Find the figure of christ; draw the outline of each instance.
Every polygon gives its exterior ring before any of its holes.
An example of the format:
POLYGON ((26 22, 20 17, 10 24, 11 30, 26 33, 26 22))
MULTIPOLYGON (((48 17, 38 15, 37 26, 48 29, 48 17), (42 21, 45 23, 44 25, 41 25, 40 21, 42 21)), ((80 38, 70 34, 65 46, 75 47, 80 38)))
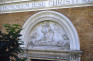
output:
POLYGON ((53 37, 54 33, 48 22, 45 22, 42 27, 43 27, 41 31, 43 33, 44 37, 43 36, 42 41, 47 41, 45 42, 49 41, 53 41, 53 37))

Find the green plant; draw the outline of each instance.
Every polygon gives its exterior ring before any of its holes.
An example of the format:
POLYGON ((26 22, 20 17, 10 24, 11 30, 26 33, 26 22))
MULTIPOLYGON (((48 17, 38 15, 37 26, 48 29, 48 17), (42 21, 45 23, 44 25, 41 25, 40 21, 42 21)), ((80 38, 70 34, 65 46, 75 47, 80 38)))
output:
POLYGON ((23 53, 23 51, 21 47, 19 46, 24 44, 23 43, 22 41, 19 42, 20 39, 18 38, 21 36, 20 32, 22 29, 21 30, 20 25, 16 24, 11 25, 9 24, 5 24, 4 27, 5 27, 6 33, 3 33, 0 29, 0 56, 6 56, 10 58, 10 60, 14 61, 15 58, 16 61, 20 61, 20 59, 17 55, 17 54, 22 53, 23 53), (12 58, 13 58, 13 59, 12 60, 12 58))

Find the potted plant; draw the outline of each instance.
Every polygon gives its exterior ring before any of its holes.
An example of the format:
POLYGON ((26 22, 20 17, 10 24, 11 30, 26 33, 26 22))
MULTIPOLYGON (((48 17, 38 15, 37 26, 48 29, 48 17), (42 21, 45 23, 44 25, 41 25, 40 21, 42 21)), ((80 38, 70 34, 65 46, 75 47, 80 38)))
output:
POLYGON ((21 26, 17 24, 9 25, 11 24, 6 24, 4 25, 6 32, 7 33, 3 33, 0 29, 0 60, 5 61, 11 61, 9 60, 14 61, 14 60, 17 61, 21 61, 21 59, 16 55, 23 52, 22 48, 19 46, 24 44, 23 43, 22 41, 19 42, 20 39, 18 38, 21 36, 20 31, 23 30, 19 27, 21 26))

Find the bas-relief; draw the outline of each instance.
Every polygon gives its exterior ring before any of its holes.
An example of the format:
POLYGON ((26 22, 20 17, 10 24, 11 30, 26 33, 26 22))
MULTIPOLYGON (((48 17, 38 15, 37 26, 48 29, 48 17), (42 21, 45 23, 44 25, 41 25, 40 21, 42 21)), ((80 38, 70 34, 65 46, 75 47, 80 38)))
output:
POLYGON ((40 46, 41 47, 45 46, 58 47, 56 48, 61 47, 62 50, 70 50, 70 43, 67 33, 65 31, 58 23, 50 21, 44 21, 39 23, 35 26, 34 27, 31 31, 29 36, 30 38, 28 45, 29 47, 34 46, 40 46))
POLYGON ((42 59, 48 60, 65 61, 63 60, 68 61, 80 61, 80 59, 82 51, 80 51, 79 41, 78 36, 76 30, 73 25, 68 18, 61 14, 57 12, 53 11, 44 11, 40 12, 32 16, 30 17, 32 18, 29 18, 23 27, 26 30, 22 31, 23 36, 24 34, 22 41, 23 39, 26 43, 24 44, 26 44, 24 48, 25 54, 21 56, 27 57, 27 60, 30 61, 32 59, 39 59, 43 60, 42 59))
POLYGON ((63 15, 57 12, 53 11, 44 11, 40 12, 32 16, 30 17, 32 18, 29 18, 23 27, 26 30, 22 30, 22 35, 24 35, 22 40, 24 40, 25 44, 26 44, 24 48, 25 52, 24 56, 27 57, 28 61, 30 61, 32 59, 42 59, 40 60, 44 59, 46 60, 50 59, 48 60, 65 61, 63 60, 68 61, 80 61, 80 59, 82 51, 80 51, 80 48, 79 39, 75 28, 69 19, 63 15))

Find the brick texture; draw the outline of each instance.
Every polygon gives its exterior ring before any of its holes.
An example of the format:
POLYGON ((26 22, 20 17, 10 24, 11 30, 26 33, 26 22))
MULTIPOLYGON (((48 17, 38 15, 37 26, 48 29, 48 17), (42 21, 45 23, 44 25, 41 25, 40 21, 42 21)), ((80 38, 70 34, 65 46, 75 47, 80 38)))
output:
MULTIPOLYGON (((61 13, 69 18, 76 28, 80 39, 80 47, 83 52, 83 54, 81 60, 82 61, 93 61, 93 6, 89 6, 91 7, 83 7, 71 8, 57 9, 53 9, 53 11, 57 11, 57 12, 61 13)), ((13 24, 20 24, 22 27, 23 25, 29 17, 30 17, 34 14, 40 11, 34 11, 32 12, 28 12, 14 13, 4 14, 0 14, 0 26, 2 29, 3 31, 3 24, 8 24, 6 23, 13 24)))

